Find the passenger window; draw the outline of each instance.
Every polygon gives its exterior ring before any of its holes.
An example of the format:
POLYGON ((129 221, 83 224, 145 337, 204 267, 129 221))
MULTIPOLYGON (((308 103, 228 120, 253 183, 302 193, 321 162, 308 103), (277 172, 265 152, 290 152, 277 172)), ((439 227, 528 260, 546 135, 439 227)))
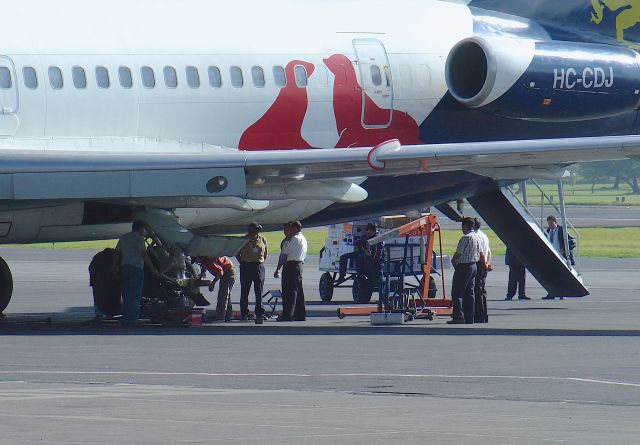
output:
POLYGON ((287 85, 287 81, 285 71, 283 67, 281 66, 274 66, 273 71, 274 81, 276 86, 281 87, 281 88, 286 86, 287 85))
POLYGON ((86 75, 85 71, 82 67, 76 66, 72 68, 72 78, 74 86, 78 89, 82 89, 86 88, 87 84, 86 75))
POLYGON ((96 80, 99 87, 100 88, 104 89, 108 89, 110 86, 110 80, 108 71, 106 67, 100 66, 96 68, 96 80))
POLYGON ((12 82, 11 73, 8 67, 0 67, 0 88, 5 89, 10 89, 12 86, 12 82))
POLYGON ((168 88, 177 88, 178 82, 176 69, 171 66, 165 66, 163 71, 164 75, 165 83, 168 88))
POLYGON ((237 66, 232 66, 230 69, 232 87, 239 88, 243 87, 244 82, 243 75, 241 68, 237 66))
POLYGON ((255 87, 262 88, 265 86, 265 79, 264 72, 262 68, 258 66, 253 66, 252 69, 252 76, 253 82, 255 87))
POLYGON ((132 88, 133 84, 132 74, 130 68, 129 68, 125 66, 120 66, 118 71, 120 84, 122 88, 128 89, 132 88))
POLYGON ((371 74, 371 78, 373 85, 378 86, 382 85, 382 74, 380 68, 376 65, 372 65, 370 69, 371 74))
POLYGON ((294 72, 297 86, 301 88, 305 88, 308 84, 308 76, 305 67, 301 65, 296 65, 294 69, 294 72))
POLYGON ((218 67, 214 66, 210 66, 208 69, 209 84, 210 82, 211 87, 216 88, 220 88, 222 85, 221 73, 218 67))
POLYGON ((187 66, 186 69, 187 83, 190 88, 195 89, 199 88, 200 86, 200 79, 199 72, 197 68, 198 67, 191 66, 187 66))
POLYGON ((36 89, 38 86, 37 72, 36 71, 33 67, 24 67, 23 70, 24 82, 26 87, 30 89, 36 89))
POLYGON ((150 89, 155 88, 156 84, 155 75, 152 67, 147 66, 143 66, 141 69, 141 74, 142 78, 143 86, 150 89))
POLYGON ((48 67, 48 73, 51 87, 56 90, 62 89, 64 84, 62 72, 60 68, 55 66, 48 67))

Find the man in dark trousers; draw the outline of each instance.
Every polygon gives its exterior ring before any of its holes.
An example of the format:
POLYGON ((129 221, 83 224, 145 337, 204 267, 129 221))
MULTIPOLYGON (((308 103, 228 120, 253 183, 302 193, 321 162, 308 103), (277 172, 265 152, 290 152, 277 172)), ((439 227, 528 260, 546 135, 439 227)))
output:
POLYGON ((524 266, 511 252, 507 247, 505 255, 505 263, 509 268, 509 277, 507 294, 505 300, 512 300, 517 291, 519 300, 530 300, 530 298, 526 296, 525 288, 526 274, 526 270, 524 266))
POLYGON ((464 235, 459 240, 456 251, 452 259, 452 263, 455 267, 451 292, 453 303, 453 310, 452 319, 447 322, 449 324, 473 324, 475 315, 474 310, 475 303, 474 298, 474 287, 477 268, 476 264, 480 261, 487 263, 481 249, 480 237, 474 231, 474 220, 466 216, 462 222, 462 231, 464 235))
MULTIPOLYGON (((556 250, 558 252, 565 258, 569 258, 571 266, 576 264, 573 256, 573 250, 575 246, 575 239, 570 235, 568 235, 569 249, 567 250, 565 246, 564 229, 561 225, 558 225, 556 217, 553 215, 548 215, 547 220, 548 227, 544 230, 549 241, 556 250)), ((549 294, 541 299, 555 299, 556 297, 549 294)), ((559 296, 559 300, 565 297, 559 296)))
MULTIPOLYGON (((284 249, 284 247, 288 242, 290 238, 290 228, 291 222, 286 222, 283 226, 283 231, 284 237, 280 244, 280 254, 278 259, 278 263, 276 269, 274 273, 274 278, 281 278, 281 277, 280 270, 285 266, 286 262, 286 255, 282 253, 284 249)), ((281 279, 281 288, 283 287, 282 284, 283 280, 281 279)))
POLYGON ((474 323, 488 323, 488 317, 486 282, 488 273, 491 269, 491 253, 489 240, 487 236, 481 229, 481 222, 479 218, 474 218, 474 230, 480 240, 481 251, 484 255, 485 261, 479 261, 476 263, 477 271, 474 288, 475 305, 474 310, 475 314, 474 319, 474 323))
POLYGON ((249 241, 240 251, 237 256, 240 263, 240 282, 241 286, 240 301, 240 312, 241 320, 245 320, 250 319, 248 296, 253 283, 255 298, 255 315, 258 325, 263 318, 262 298, 265 275, 264 263, 268 254, 267 241, 265 237, 260 234, 262 226, 254 222, 248 225, 248 232, 245 236, 249 241))
POLYGON ((289 240, 283 244, 283 255, 286 255, 286 261, 283 272, 283 311, 281 317, 277 321, 304 321, 306 317, 305 301, 302 280, 303 266, 307 253, 307 240, 301 232, 302 226, 299 221, 295 221, 290 224, 289 231, 289 240))
MULTIPOLYGON (((379 290, 383 275, 384 253, 384 243, 378 243, 371 245, 365 242, 365 271, 364 273, 367 278, 367 295, 371 295, 376 286, 379 290)), ((378 236, 378 226, 374 223, 368 223, 365 233, 364 241, 367 241, 377 236, 378 236)))

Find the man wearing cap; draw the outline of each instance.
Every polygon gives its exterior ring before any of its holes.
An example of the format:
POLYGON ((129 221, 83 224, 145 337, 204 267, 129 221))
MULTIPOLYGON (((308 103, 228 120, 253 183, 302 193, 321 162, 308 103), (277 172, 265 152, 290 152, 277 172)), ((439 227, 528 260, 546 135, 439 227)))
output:
POLYGON ((240 281, 241 287, 240 304, 241 320, 245 320, 250 319, 248 296, 253 283, 255 297, 255 313, 256 321, 263 319, 262 298, 265 275, 264 263, 268 254, 268 247, 266 238, 260 234, 262 226, 257 223, 253 222, 248 225, 248 232, 245 236, 249 241, 240 251, 237 256, 240 263, 240 281))

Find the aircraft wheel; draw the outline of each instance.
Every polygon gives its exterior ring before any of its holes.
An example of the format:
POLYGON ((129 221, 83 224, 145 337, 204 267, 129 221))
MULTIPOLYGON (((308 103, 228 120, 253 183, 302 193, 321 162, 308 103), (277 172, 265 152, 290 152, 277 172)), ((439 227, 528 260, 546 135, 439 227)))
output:
POLYGON ((2 257, 0 257, 0 314, 7 307, 11 299, 13 291, 13 281, 12 274, 9 267, 2 257))
POLYGON ((334 280, 332 274, 326 271, 321 277, 319 283, 319 291, 320 297, 323 302, 329 302, 332 300, 334 289, 334 280))
POLYGON ((370 302, 372 295, 367 282, 367 278, 363 275, 358 275, 354 280, 352 290, 352 296, 355 303, 360 304, 365 304, 370 302))

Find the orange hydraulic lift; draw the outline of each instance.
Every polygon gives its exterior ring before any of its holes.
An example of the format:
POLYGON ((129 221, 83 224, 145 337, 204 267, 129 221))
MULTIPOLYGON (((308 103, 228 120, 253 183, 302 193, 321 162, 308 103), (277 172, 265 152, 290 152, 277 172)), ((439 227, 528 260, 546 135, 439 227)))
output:
MULTIPOLYGON (((368 241, 373 244, 393 238, 404 237, 421 237, 423 248, 421 248, 421 269, 423 277, 419 288, 418 297, 408 300, 408 310, 415 310, 416 316, 431 319, 434 314, 441 315, 452 315, 452 301, 446 297, 444 269, 444 261, 442 255, 442 246, 441 229, 435 214, 425 214, 416 220, 389 231, 368 241), (436 232, 438 234, 440 261, 440 267, 442 298, 428 298, 429 292, 429 278, 431 273, 434 242, 436 232)), ((350 315, 361 315, 365 316, 385 310, 380 303, 376 306, 342 307, 337 310, 338 317, 343 318, 350 315)))

